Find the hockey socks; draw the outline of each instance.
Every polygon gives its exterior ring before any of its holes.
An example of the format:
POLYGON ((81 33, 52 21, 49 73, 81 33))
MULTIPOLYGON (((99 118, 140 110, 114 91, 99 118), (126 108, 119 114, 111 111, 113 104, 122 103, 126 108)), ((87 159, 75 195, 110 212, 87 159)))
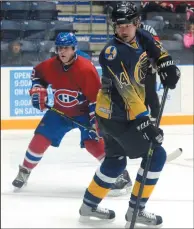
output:
POLYGON ((49 140, 43 136, 39 134, 35 134, 29 145, 29 146, 26 152, 23 164, 23 166, 31 170, 32 169, 37 165, 43 156, 44 153, 51 144, 50 140, 49 140))
POLYGON ((104 147, 104 143, 103 139, 99 139, 99 141, 93 140, 88 140, 84 141, 84 144, 87 151, 96 158, 100 161, 101 159, 105 157, 104 147))
MULTIPOLYGON (((155 149, 153 153, 151 162, 150 167, 148 172, 147 177, 143 191, 141 200, 140 204, 140 208, 143 209, 144 208, 146 203, 151 195, 154 188, 159 178, 161 172, 165 163, 166 159, 166 153, 163 147, 162 146, 155 148, 155 149)), ((134 208, 136 204, 138 194, 142 179, 144 170, 146 163, 147 159, 147 155, 143 158, 140 169, 138 171, 136 179, 131 196, 129 204, 130 207, 134 208)))
POLYGON ((85 193, 83 202, 87 205, 91 207, 96 207, 101 201, 108 193, 115 182, 118 176, 122 173, 126 166, 126 157, 125 157, 119 156, 121 157, 113 157, 109 158, 105 157, 105 158, 101 165, 97 170, 93 178, 93 179, 85 193))

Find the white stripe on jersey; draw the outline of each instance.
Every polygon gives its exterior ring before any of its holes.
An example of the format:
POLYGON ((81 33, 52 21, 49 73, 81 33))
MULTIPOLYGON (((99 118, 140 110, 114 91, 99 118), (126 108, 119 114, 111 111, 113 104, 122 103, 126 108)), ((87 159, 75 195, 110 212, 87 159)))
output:
POLYGON ((152 26, 143 24, 143 29, 147 31, 153 35, 151 36, 157 36, 157 34, 155 30, 152 26))

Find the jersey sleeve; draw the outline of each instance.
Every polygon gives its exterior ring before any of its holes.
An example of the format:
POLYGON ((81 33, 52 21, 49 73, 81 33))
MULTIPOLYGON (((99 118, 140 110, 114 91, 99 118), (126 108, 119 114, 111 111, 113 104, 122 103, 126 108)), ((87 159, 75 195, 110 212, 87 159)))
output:
POLYGON ((146 31, 141 31, 143 37, 143 41, 145 45, 146 52, 149 58, 153 59, 153 60, 156 64, 158 60, 163 58, 167 56, 170 56, 167 50, 164 49, 162 45, 159 41, 154 39, 153 36, 146 31))
POLYGON ((153 27, 149 25, 143 24, 143 27, 142 28, 148 32, 153 36, 154 40, 159 41, 160 41, 160 39, 156 31, 153 27))
POLYGON ((35 87, 43 87, 47 88, 48 85, 44 79, 44 75, 43 73, 44 71, 42 70, 41 65, 37 65, 39 66, 34 67, 31 74, 32 88, 35 87))
POLYGON ((81 81, 81 89, 83 93, 86 97, 89 102, 88 109, 89 107, 89 111, 90 119, 91 120, 94 118, 95 114, 96 101, 98 92, 101 87, 101 85, 100 78, 96 69, 91 63, 86 66, 82 72, 83 77, 81 81))

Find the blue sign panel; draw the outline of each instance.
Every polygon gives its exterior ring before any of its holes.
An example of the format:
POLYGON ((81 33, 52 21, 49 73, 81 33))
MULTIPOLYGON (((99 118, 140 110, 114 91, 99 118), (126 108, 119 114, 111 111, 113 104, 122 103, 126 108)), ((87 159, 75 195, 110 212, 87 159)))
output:
POLYGON ((29 95, 29 90, 31 87, 31 82, 30 78, 31 74, 31 70, 10 70, 10 116, 16 116, 20 117, 27 116, 36 116, 43 115, 43 112, 40 111, 32 107, 31 103, 31 99, 29 95))

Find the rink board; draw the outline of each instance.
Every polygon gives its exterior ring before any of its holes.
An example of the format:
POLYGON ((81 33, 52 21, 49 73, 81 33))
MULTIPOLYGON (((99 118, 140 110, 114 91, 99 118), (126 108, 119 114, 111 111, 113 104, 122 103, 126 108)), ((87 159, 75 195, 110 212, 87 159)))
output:
MULTIPOLYGON (((21 120, 1 120, 1 128, 2 130, 15 129, 35 129, 39 123, 41 121, 38 119, 29 119, 23 120, 23 119, 21 120)), ((164 116, 161 121, 161 125, 186 125, 193 124, 193 116, 164 116)))
MULTIPOLYGON (((30 78, 32 70, 32 67, 1 67, 1 130, 12 129, 34 129, 38 124, 41 118, 45 114, 32 107, 29 94, 29 89, 31 86, 31 82, 30 78)), ((182 75, 177 85, 176 90, 169 90, 167 99, 164 110, 163 117, 161 123, 163 125, 182 125, 193 124, 194 117, 193 114, 193 85, 194 65, 182 65, 178 67, 180 67, 182 75)), ((157 77, 156 90, 158 94, 160 101, 164 90, 159 78, 157 77)), ((100 66, 96 66, 96 67, 100 77, 102 73, 100 66)), ((52 92, 50 98, 52 104, 52 92)))

